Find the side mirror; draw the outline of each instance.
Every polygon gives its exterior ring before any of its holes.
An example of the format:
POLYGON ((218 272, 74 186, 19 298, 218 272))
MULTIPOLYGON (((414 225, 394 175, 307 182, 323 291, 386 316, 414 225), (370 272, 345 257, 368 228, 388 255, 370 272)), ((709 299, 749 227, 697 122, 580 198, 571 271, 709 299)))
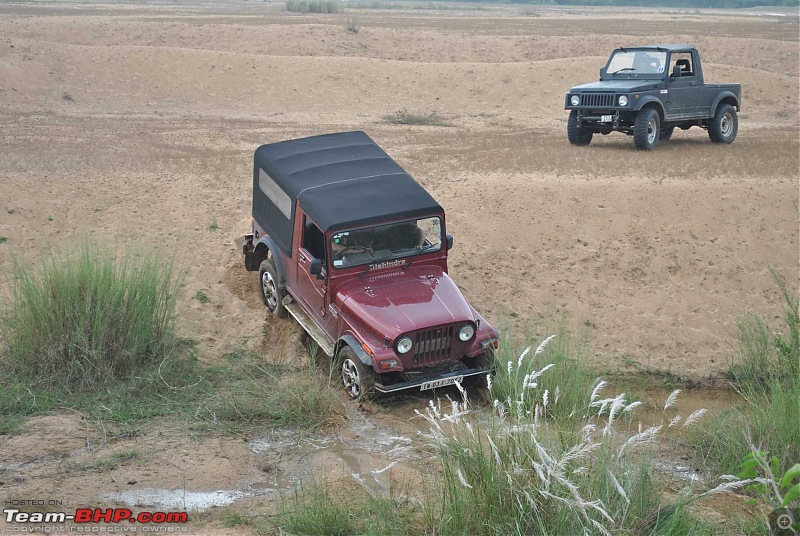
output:
POLYGON ((452 234, 447 234, 446 237, 446 247, 447 251, 451 250, 453 246, 454 241, 453 236, 452 234))
POLYGON ((599 72, 601 80, 604 76, 605 76, 607 72, 605 67, 602 68, 601 67, 599 72))
POLYGON ((322 279, 321 272, 322 274, 322 260, 315 258, 311 260, 309 268, 309 273, 312 275, 316 275, 318 279, 322 279))
POLYGON ((682 69, 681 65, 676 64, 673 68, 672 74, 670 75, 674 78, 680 78, 682 73, 682 69))

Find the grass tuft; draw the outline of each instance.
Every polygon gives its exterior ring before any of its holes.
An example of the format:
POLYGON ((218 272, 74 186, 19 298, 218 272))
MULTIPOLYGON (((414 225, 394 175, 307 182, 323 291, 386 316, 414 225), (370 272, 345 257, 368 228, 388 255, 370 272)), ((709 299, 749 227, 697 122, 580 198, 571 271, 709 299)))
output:
POLYGON ((309 13, 332 14, 339 13, 343 10, 341 2, 337 0, 286 0, 286 7, 287 11, 301 13, 309 13))
POLYGON ((336 493, 323 484, 314 484, 309 488, 296 490, 288 500, 280 502, 278 508, 278 523, 290 534, 301 534, 309 536, 348 536, 356 534, 363 536, 402 536, 421 533, 414 518, 416 511, 410 504, 399 501, 390 495, 388 497, 358 492, 336 493))
POLYGON ((1 364, 3 372, 37 381, 37 385, 62 383, 66 389, 89 390, 153 367, 171 353, 175 346, 174 313, 180 282, 172 259, 165 260, 159 253, 119 252, 85 241, 74 252, 66 251, 45 255, 37 269, 25 265, 17 259, 13 260, 12 296, 10 306, 0 321, 0 334, 8 346, 1 364))
POLYGON ((237 526, 248 525, 252 524, 250 519, 237 512, 233 510, 225 510, 221 513, 220 517, 223 527, 228 528, 232 528, 237 526))
POLYGON ((448 127, 453 126, 452 123, 448 122, 433 112, 429 114, 424 114, 409 112, 406 108, 387 115, 383 117, 384 122, 392 124, 407 125, 434 126, 439 126, 448 127))
POLYGON ((549 404, 546 410, 546 417, 552 419, 554 423, 567 424, 582 420, 589 405, 591 392, 597 380, 597 374, 587 366, 585 356, 587 344, 585 340, 577 340, 569 334, 563 322, 558 332, 543 345, 521 348, 507 337, 503 341, 496 356, 497 364, 497 371, 491 382, 492 397, 503 403, 521 400, 526 410, 532 408, 536 400, 547 390, 549 398, 557 403, 549 404), (546 373, 531 380, 530 377, 547 365, 553 365, 546 373), (524 386, 533 383, 537 384, 535 389, 524 386))

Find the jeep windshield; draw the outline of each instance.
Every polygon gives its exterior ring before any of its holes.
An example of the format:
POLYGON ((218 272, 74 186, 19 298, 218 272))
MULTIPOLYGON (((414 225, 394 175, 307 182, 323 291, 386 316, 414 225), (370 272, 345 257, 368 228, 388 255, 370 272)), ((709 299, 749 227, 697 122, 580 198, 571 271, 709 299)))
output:
POLYGON ((332 235, 330 249, 333 266, 338 269, 377 263, 400 261, 397 266, 405 264, 401 259, 440 250, 443 242, 441 220, 438 216, 414 219, 382 225, 336 232, 332 235))
POLYGON ((619 74, 646 75, 663 75, 666 64, 666 52, 655 50, 618 50, 613 53, 606 68, 606 74, 610 75, 619 74))

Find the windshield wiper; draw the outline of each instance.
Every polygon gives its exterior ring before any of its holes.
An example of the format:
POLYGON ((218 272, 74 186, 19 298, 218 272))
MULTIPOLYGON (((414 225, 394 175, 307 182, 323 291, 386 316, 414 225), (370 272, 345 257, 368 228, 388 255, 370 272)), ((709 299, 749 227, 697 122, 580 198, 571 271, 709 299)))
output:
POLYGON ((429 245, 431 246, 424 246, 419 250, 411 257, 410 261, 405 264, 402 269, 402 271, 405 271, 416 259, 418 257, 423 254, 429 249, 430 249, 435 246, 429 245))
POLYGON ((624 71, 634 71, 638 70, 636 68, 628 67, 626 68, 622 68, 615 71, 609 74, 613 75, 624 71))
POLYGON ((370 262, 367 268, 359 274, 359 277, 362 277, 368 273, 373 267, 382 262, 390 260, 396 255, 394 253, 389 254, 374 260, 370 262))

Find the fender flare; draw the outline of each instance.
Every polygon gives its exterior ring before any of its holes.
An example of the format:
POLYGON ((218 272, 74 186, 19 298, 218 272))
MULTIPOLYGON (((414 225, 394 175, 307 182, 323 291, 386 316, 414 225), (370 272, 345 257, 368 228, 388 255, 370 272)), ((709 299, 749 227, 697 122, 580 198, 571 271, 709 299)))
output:
POLYGON ((663 104, 657 97, 650 95, 651 96, 646 96, 639 100, 637 102, 634 108, 634 111, 638 112, 645 107, 651 104, 651 103, 655 103, 655 107, 659 113, 662 122, 665 114, 663 104))
POLYGON ((274 241, 267 235, 260 238, 254 245, 254 250, 258 249, 259 245, 265 246, 271 254, 271 256, 274 261, 280 281, 278 283, 285 288, 285 273, 281 256, 279 252, 280 251, 274 241))
POLYGON ((734 106, 739 110, 739 100, 733 92, 726 90, 717 95, 712 104, 710 108, 710 113, 712 117, 716 114, 716 111, 719 105, 722 100, 730 97, 734 102, 734 106))
POLYGON ((338 348, 336 352, 337 355, 342 346, 346 345, 351 348, 362 363, 366 366, 374 369, 373 359, 365 351, 355 337, 349 334, 344 334, 337 342, 337 346, 338 348))

